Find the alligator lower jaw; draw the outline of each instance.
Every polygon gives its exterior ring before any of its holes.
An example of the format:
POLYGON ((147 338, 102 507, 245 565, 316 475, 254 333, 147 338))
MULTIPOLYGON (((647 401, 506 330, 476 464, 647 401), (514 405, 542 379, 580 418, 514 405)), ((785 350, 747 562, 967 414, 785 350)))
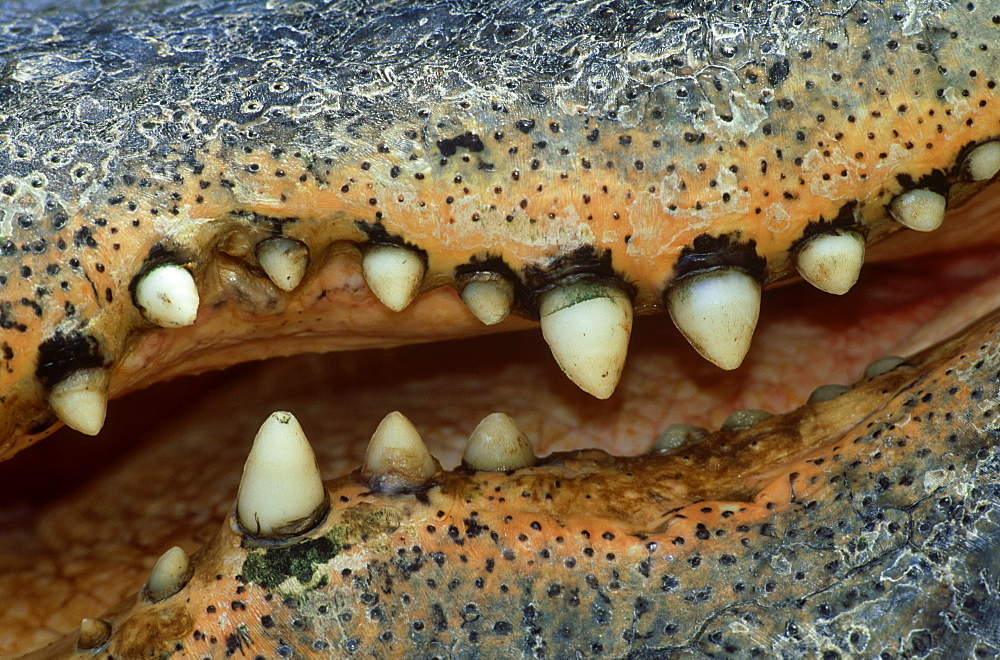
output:
MULTIPOLYGON (((31 504, 39 535, 6 537, 3 562, 13 567, 30 553, 33 567, 18 566, 17 578, 0 580, 10 603, 15 591, 45 591, 28 600, 33 627, 50 620, 38 643, 78 627, 80 617, 95 616, 142 586, 156 557, 173 544, 191 552, 210 541, 187 588, 193 605, 125 603, 113 618, 116 627, 146 623, 166 612, 207 634, 200 641, 184 631, 188 650, 210 641, 215 624, 203 614, 212 602, 231 609, 236 576, 247 556, 232 520, 211 540, 232 505, 243 460, 256 427, 274 409, 294 410, 316 446, 327 477, 346 473, 360 462, 365 440, 383 414, 398 407, 413 418, 435 456, 448 466, 456 464, 469 431, 484 414, 501 409, 516 418, 542 455, 578 447, 601 447, 618 454, 642 454, 667 424, 685 421, 715 428, 736 408, 793 409, 819 384, 856 381, 866 362, 886 353, 911 353, 965 325, 958 312, 987 316, 998 300, 994 250, 951 258, 871 267, 849 297, 836 299, 797 286, 769 294, 747 367, 734 375, 722 374, 679 345, 663 350, 663 319, 649 318, 637 326, 624 379, 615 399, 599 405, 564 380, 535 332, 381 353, 372 352, 240 369, 199 385, 183 382, 113 406, 109 418, 128 444, 136 432, 137 407, 162 408, 163 395, 202 399, 189 407, 184 432, 167 422, 151 441, 107 471, 97 470, 121 444, 102 447, 69 435, 42 444, 34 472, 30 453, 3 466, 11 481, 39 493, 41 475, 64 477, 52 465, 69 462, 76 477, 31 504), (261 392, 275 383, 288 384, 280 395, 261 392), (303 376, 333 372, 318 384, 303 376), (227 397, 214 391, 224 386, 233 390, 227 397)), ((983 438, 963 435, 961 447, 943 444, 948 434, 912 420, 927 411, 906 406, 914 390, 949 392, 951 362, 974 365, 973 349, 991 360, 996 331, 985 321, 945 348, 830 402, 783 415, 743 433, 716 435, 677 455, 614 459, 588 452, 555 458, 513 475, 440 475, 426 492, 430 506, 411 496, 364 495, 350 477, 330 482, 334 511, 309 537, 322 537, 354 511, 375 508, 423 525, 402 541, 381 527, 382 540, 431 552, 435 542, 448 552, 445 568, 459 564, 462 547, 449 540, 447 528, 478 513, 479 523, 503 535, 504 547, 488 540, 506 574, 544 570, 544 584, 592 574, 608 585, 609 553, 631 578, 652 544, 679 566, 698 556, 707 567, 697 584, 726 585, 728 602, 740 601, 731 590, 745 570, 744 588, 767 593, 768 577, 785 598, 821 592, 820 583, 797 586, 794 569, 778 575, 750 568, 738 545, 740 525, 750 526, 757 553, 763 528, 813 534, 825 518, 841 517, 834 476, 849 473, 858 503, 881 472, 895 484, 859 509, 906 512, 930 492, 945 491, 967 477, 983 438), (510 505, 513 523, 487 508, 488 490, 508 489, 507 503, 528 499, 534 504, 510 505), (905 428, 905 447, 898 432, 871 439, 868 422, 905 428), (953 475, 934 456, 959 455, 953 475), (563 482, 553 504, 545 504, 545 488, 563 482), (485 495, 471 505, 455 495, 471 490, 485 495), (919 487, 894 487, 914 474, 919 487), (733 556, 736 563, 719 568, 721 556, 733 556), (529 485, 539 498, 519 497, 529 485), (564 561, 571 556, 578 563, 567 573, 564 561), (447 510, 448 521, 435 520, 438 510, 447 510), (426 525, 436 526, 438 537, 428 536, 426 525), (554 525, 568 544, 555 541, 554 525), (713 537, 702 540, 701 523, 713 537)), ((659 597, 680 599, 697 591, 680 573, 654 564, 650 570, 659 597), (682 580, 674 593, 660 589, 667 577, 682 580)), ((971 412, 946 397, 968 396, 974 387, 961 383, 961 393, 939 396, 926 410, 969 416, 971 412)), ((834 545, 846 547, 871 521, 860 517, 838 532, 834 545)), ((891 551, 905 545, 889 527, 890 519, 873 535, 891 551)), ((337 561, 338 571, 366 560, 357 541, 337 561)), ((851 565, 818 580, 849 591, 851 565)), ((247 600, 281 590, 264 576, 249 588, 247 600)), ((807 560, 811 570, 838 554, 823 546, 807 560)), ((442 595, 457 611, 474 596, 442 595)), ((642 589, 622 578, 621 594, 642 589)), ((679 623, 678 640, 692 638, 679 623)), ((851 561, 872 560, 861 551, 851 561)), ((474 573, 483 573, 481 552, 474 573)), ((160 625, 167 640, 172 626, 160 625)))

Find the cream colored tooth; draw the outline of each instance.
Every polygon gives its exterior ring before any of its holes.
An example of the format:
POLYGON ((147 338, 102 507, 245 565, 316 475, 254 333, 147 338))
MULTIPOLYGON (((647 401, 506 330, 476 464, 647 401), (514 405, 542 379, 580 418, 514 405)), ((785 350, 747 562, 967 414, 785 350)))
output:
POLYGON ((287 292, 294 290, 302 280, 309 262, 309 251, 307 246, 300 241, 283 237, 276 237, 261 241, 256 247, 256 256, 261 266, 272 282, 279 288, 287 292))
POLYGON ((383 418, 370 440, 361 474, 378 490, 394 491, 421 486, 438 471, 438 466, 411 421, 398 411, 390 413, 383 418))
POLYGON ((834 232, 816 235, 808 240, 798 251, 795 257, 795 262, 799 273, 807 282, 825 292, 838 295, 846 294, 858 279, 865 255, 865 240, 859 233, 852 231, 835 230, 834 232))
POLYGON ((398 312, 406 308, 417 294, 425 273, 424 260, 414 251, 403 247, 388 245, 376 245, 366 249, 362 261, 363 272, 369 287, 373 293, 386 307, 398 312))
POLYGON ((489 471, 505 471, 521 469, 535 465, 535 456, 531 443, 519 429, 512 418, 504 413, 496 412, 487 416, 479 423, 470 436, 463 455, 462 463, 476 470, 489 471))
POLYGON ((101 648, 109 641, 111 634, 111 625, 105 620, 93 618, 84 618, 81 622, 77 643, 77 647, 82 650, 95 650, 101 648))
POLYGON ((327 493, 311 446, 295 417, 289 412, 274 412, 260 427, 245 465, 237 499, 237 515, 242 528, 254 536, 266 538, 281 538, 301 533, 313 527, 325 513, 328 507, 327 493))
POLYGON ((864 378, 870 378, 884 374, 892 370, 906 362, 906 358, 891 355, 885 356, 874 361, 867 366, 864 372, 864 378))
POLYGON ((749 349, 759 314, 761 294, 760 282, 738 269, 720 268, 684 277, 667 292, 667 304, 672 320, 683 335, 702 356, 722 369, 731 370, 739 367, 749 349))
POLYGON ((913 189, 901 194, 894 199, 889 206, 890 213, 895 220, 901 224, 916 231, 927 232, 937 229, 943 223, 947 201, 945 197, 935 192, 925 189, 913 189))
POLYGON ((963 168, 966 178, 972 181, 982 181, 992 179, 1000 170, 1000 141, 993 140, 977 146, 966 157, 963 168))
POLYGON ((159 602, 179 592, 185 585, 190 578, 192 571, 191 563, 186 552, 178 546, 174 546, 161 555, 152 569, 149 577, 145 586, 145 593, 148 599, 153 602, 159 602))
POLYGON ((168 328, 192 325, 196 320, 199 303, 199 294, 192 274, 185 268, 176 264, 164 264, 151 270, 141 277, 135 288, 135 301, 146 318, 153 323, 168 328))
POLYGON ((499 274, 491 274, 475 279, 465 284, 460 296, 472 313, 485 325, 493 325, 506 319, 510 312, 514 301, 514 288, 511 282, 499 274))
POLYGON ((628 295, 618 287, 601 282, 591 281, 580 281, 572 284, 556 286, 541 297, 539 308, 542 333, 561 369, 580 388, 598 398, 605 399, 612 395, 620 379, 626 359, 633 318, 632 304, 628 295))
POLYGON ((97 435, 104 425, 107 407, 110 375, 107 369, 97 367, 78 370, 71 373, 64 379, 53 386, 48 398, 49 404, 54 412, 67 426, 87 435, 97 435))

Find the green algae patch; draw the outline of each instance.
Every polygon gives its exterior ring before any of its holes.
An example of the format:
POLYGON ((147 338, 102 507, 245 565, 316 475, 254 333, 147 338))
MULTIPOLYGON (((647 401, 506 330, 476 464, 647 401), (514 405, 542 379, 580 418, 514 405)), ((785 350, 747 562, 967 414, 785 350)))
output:
POLYGON ((360 543, 364 543, 374 536, 392 533, 398 526, 398 513, 392 510, 382 509, 361 512, 360 507, 342 513, 337 523, 323 537, 309 538, 287 545, 255 549, 249 551, 242 568, 242 575, 245 581, 255 583, 266 589, 274 589, 291 578, 295 578, 305 588, 320 588, 327 582, 325 574, 321 569, 347 548, 360 543))

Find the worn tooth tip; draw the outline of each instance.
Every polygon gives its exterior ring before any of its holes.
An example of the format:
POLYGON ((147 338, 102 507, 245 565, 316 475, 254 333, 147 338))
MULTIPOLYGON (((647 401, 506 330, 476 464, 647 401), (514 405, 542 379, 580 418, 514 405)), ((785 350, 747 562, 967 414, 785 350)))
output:
POLYGON ((605 399, 612 395, 620 379, 626 359, 633 318, 632 304, 628 295, 617 286, 595 281, 582 281, 555 287, 542 296, 539 307, 540 323, 543 335, 561 369, 580 388, 598 398, 605 399))
POLYGON ((257 259, 270 280, 279 288, 287 292, 294 290, 302 280, 309 262, 309 252, 307 246, 300 241, 283 237, 277 237, 261 241, 256 248, 257 259))
POLYGON ((178 546, 174 546, 162 554, 152 569, 146 584, 145 593, 148 599, 154 602, 163 600, 179 592, 187 582, 192 572, 191 564, 187 553, 178 546))
POLYGON ((809 283, 827 293, 842 295, 848 292, 857 281, 864 261, 865 249, 864 237, 854 231, 836 231, 831 233, 819 234, 809 239, 796 254, 795 261, 799 273, 809 283))
POLYGON ((401 311, 406 308, 417 294, 425 272, 424 260, 414 251, 403 247, 387 245, 377 245, 368 248, 365 252, 362 261, 363 272, 368 285, 374 295, 387 307, 394 311, 401 311))
POLYGON ((722 424, 720 428, 726 431, 737 431, 746 430, 752 428, 761 422, 771 418, 773 414, 765 410, 759 409, 742 409, 733 412, 722 424))
POLYGON ((383 418, 370 440, 361 474, 375 489, 389 491, 399 490, 421 486, 437 472, 438 466, 411 421, 401 413, 397 411, 390 413, 383 418))
POLYGON ((838 384, 826 384, 816 388, 810 395, 807 402, 811 404, 816 403, 820 403, 832 400, 851 390, 851 387, 838 384))
POLYGON ((512 418, 504 413, 496 412, 487 416, 479 423, 470 436, 463 455, 462 463, 473 469, 485 471, 509 471, 534 466, 535 456, 531 443, 520 430, 512 418))
POLYGON ((945 197, 938 193, 927 189, 913 189, 899 195, 891 202, 889 209, 892 216, 897 222, 916 231, 927 232, 937 229, 943 223, 947 201, 945 197))
POLYGON ((905 363, 906 359, 899 356, 890 355, 878 359, 869 364, 864 371, 864 378, 872 378, 881 375, 890 371, 905 363))
POLYGON ((282 538, 301 533, 313 527, 325 513, 328 507, 327 495, 312 448, 296 418, 289 412, 274 412, 260 427, 245 465, 237 499, 237 514, 241 527, 251 535, 264 538, 282 538))
POLYGON ((52 387, 48 400, 53 411, 67 426, 87 435, 97 435, 105 424, 110 376, 107 369, 97 367, 79 370, 72 373, 52 387))
POLYGON ((104 646, 110 638, 111 634, 111 624, 104 620, 93 618, 84 618, 81 622, 77 643, 77 647, 82 650, 95 650, 104 646))
POLYGON ((733 370, 740 366, 750 347, 753 333, 759 316, 761 289, 759 281, 736 268, 721 268, 686 276, 668 290, 667 304, 672 320, 682 334, 703 357, 725 370, 733 370))
POLYGON ((964 169, 967 179, 974 181, 983 181, 991 179, 1000 171, 1000 141, 994 140, 977 146, 967 156, 964 169))
POLYGON ((462 299, 473 314, 485 325, 493 325, 506 319, 510 312, 514 301, 514 287, 509 281, 501 276, 497 275, 488 278, 472 280, 466 284, 461 293, 462 299))
POLYGON ((196 320, 199 303, 199 294, 192 274, 185 268, 176 264, 165 264, 152 269, 141 277, 135 288, 135 302, 149 321, 163 327, 171 328, 192 325, 196 320))
POLYGON ((705 428, 693 425, 680 423, 675 423, 670 425, 662 432, 654 443, 652 451, 663 453, 668 453, 689 445, 707 436, 710 432, 705 428))

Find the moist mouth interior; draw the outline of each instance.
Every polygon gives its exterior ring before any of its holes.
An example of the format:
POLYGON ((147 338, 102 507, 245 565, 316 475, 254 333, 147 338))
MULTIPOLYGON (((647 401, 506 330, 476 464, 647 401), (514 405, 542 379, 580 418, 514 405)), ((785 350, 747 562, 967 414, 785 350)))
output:
MULTIPOLYGON (((6 649, 30 650, 77 628, 81 617, 98 615, 141 587, 158 555, 174 544, 192 552, 209 541, 232 506, 245 456, 258 426, 274 410, 292 410, 313 442, 326 479, 342 476, 361 464, 367 439, 385 413, 399 409, 413 420, 434 456, 449 470, 459 462, 466 438, 481 418, 496 410, 512 415, 540 455, 595 447, 620 456, 643 455, 669 423, 689 423, 715 430, 737 409, 763 409, 779 415, 803 405, 812 389, 828 383, 853 384, 871 361, 887 354, 908 355, 929 346, 996 308, 1000 295, 1000 258, 991 244, 865 265, 859 284, 846 296, 829 296, 800 283, 767 291, 752 349, 742 369, 726 373, 700 359, 662 315, 637 318, 624 377, 614 397, 601 403, 579 390, 559 371, 537 329, 470 339, 396 348, 282 358, 161 384, 111 403, 106 431, 98 438, 86 438, 66 429, 0 466, 4 519, 10 532, 0 540, 0 597, 11 606, 13 626, 34 631, 26 643, 3 640, 6 649)), ((782 466, 764 462, 740 476, 745 487, 715 496, 750 495, 761 476, 782 466)), ((679 492, 687 484, 700 500, 713 498, 692 485, 700 466, 692 465, 691 476, 676 477, 679 492)), ((961 215, 955 214, 941 231, 961 233, 961 215)), ((711 434, 700 442, 709 445, 719 437, 711 434)))

